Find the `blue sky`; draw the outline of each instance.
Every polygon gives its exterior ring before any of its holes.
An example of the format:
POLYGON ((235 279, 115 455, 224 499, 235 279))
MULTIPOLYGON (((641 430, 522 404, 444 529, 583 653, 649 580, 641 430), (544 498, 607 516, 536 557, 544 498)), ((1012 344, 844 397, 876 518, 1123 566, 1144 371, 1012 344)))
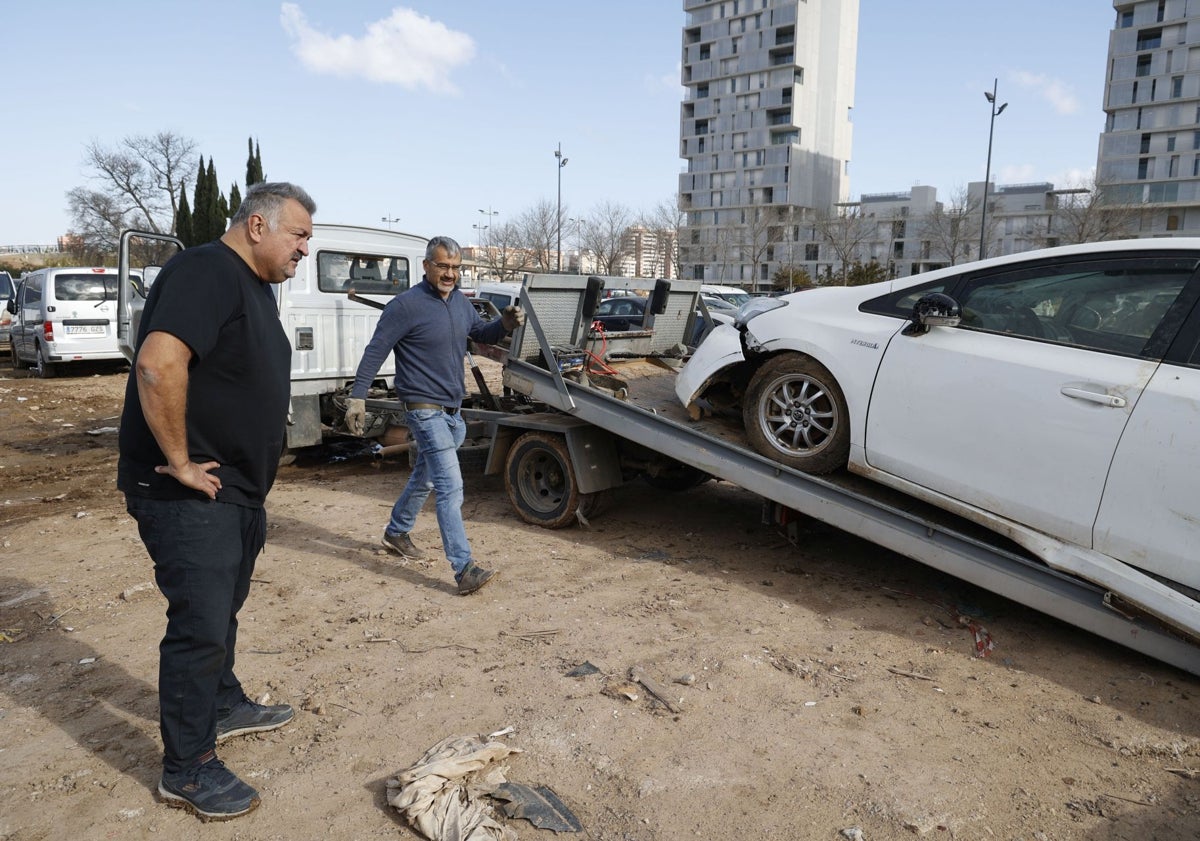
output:
MULTIPOLYGON (((223 189, 243 180, 248 136, 259 142, 267 178, 303 184, 318 202, 318 221, 382 226, 382 217, 399 218, 398 229, 474 242, 490 208, 497 223, 557 194, 556 147, 563 144, 562 201, 571 216, 583 215, 606 200, 644 211, 673 196, 683 163, 678 156, 682 3, 677 0, 605 0, 601 4, 556 0, 400 0, 208 0, 199 3, 170 0, 47 0, 41 3, 5 3, 0 15, 6 70, 0 80, 4 118, 0 139, 0 244, 49 243, 70 227, 65 193, 88 182, 82 162, 88 141, 114 147, 124 136, 172 131, 195 140, 199 153, 213 157, 223 189)), ((1105 116, 1101 108, 1108 36, 1115 14, 1109 0, 991 0, 861 0, 851 182, 851 194, 903 191, 916 184, 935 185, 941 198, 984 176, 990 111, 983 94, 998 77, 999 99, 1009 106, 996 120, 991 172, 996 183, 1079 180, 1092 171, 1105 116)))

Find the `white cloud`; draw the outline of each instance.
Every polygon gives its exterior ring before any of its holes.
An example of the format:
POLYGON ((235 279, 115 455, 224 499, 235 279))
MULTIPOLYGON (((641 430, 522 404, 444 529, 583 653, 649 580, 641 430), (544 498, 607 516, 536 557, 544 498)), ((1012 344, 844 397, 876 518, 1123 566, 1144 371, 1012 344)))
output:
POLYGON ((1049 77, 1043 74, 1037 74, 1024 71, 1015 73, 1015 80, 1021 87, 1035 91, 1040 96, 1047 101, 1058 114, 1067 115, 1078 113, 1081 107, 1080 102, 1070 85, 1061 80, 1049 77))
POLYGON ((1036 181, 1036 167, 1032 164, 1012 164, 1000 167, 998 171, 993 173, 993 182, 999 184, 1032 183, 1036 181))
POLYGON ((682 95, 684 88, 682 81, 682 63, 677 63, 672 72, 659 75, 646 75, 645 80, 645 89, 652 94, 657 94, 665 92, 675 95, 682 95))
POLYGON ((469 35, 451 30, 443 24, 403 7, 394 8, 390 17, 367 24, 364 36, 356 38, 346 35, 327 35, 312 28, 296 3, 284 3, 281 7, 281 25, 292 41, 292 51, 306 68, 315 73, 398 85, 409 90, 422 89, 442 93, 458 93, 449 76, 454 69, 467 63, 474 57, 475 44, 469 35))

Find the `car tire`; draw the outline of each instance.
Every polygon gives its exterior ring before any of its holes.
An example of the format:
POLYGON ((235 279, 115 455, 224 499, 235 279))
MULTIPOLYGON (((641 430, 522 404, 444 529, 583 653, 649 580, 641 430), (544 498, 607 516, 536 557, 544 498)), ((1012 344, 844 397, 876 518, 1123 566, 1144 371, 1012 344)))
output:
POLYGON ((34 363, 34 370, 37 377, 43 379, 49 379, 55 377, 56 372, 56 368, 55 364, 46 359, 44 348, 39 346, 36 351, 36 359, 34 363))
POLYGON ((844 467, 848 462, 850 437, 848 412, 842 390, 830 372, 812 358, 801 354, 787 353, 770 359, 751 378, 743 405, 743 418, 749 442, 756 451, 782 464, 810 474, 826 474, 844 467))
POLYGON ((11 357, 11 366, 16 371, 21 371, 25 370, 29 367, 27 363, 22 360, 17 353, 15 347, 10 351, 11 357))

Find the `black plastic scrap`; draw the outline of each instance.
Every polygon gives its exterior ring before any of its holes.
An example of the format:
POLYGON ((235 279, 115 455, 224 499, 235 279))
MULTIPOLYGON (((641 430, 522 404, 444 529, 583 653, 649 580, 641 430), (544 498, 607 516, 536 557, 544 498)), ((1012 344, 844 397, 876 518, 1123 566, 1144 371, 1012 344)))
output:
POLYGON ((580 677, 587 676, 599 673, 599 669, 589 662, 585 661, 564 674, 568 677, 580 677))
POLYGON ((548 829, 555 832, 582 832, 582 824, 552 790, 544 786, 533 787, 519 783, 505 782, 488 796, 501 802, 501 809, 507 817, 525 819, 540 829, 548 829))

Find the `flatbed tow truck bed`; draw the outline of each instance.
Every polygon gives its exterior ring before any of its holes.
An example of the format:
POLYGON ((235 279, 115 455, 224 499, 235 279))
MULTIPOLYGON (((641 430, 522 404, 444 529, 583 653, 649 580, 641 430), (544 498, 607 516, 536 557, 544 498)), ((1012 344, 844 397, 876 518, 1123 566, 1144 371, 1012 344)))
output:
MULTIPOLYGON (((596 351, 597 344, 583 326, 587 323, 585 279, 558 275, 530 275, 521 293, 528 324, 513 336, 513 346, 504 359, 504 389, 525 399, 524 411, 464 411, 465 415, 495 426, 487 472, 504 471, 506 487, 517 511, 532 523, 528 506, 541 504, 546 483, 530 483, 523 459, 530 459, 544 479, 548 436, 561 435, 566 442, 548 455, 562 465, 562 481, 582 515, 587 498, 618 485, 629 475, 627 451, 663 458, 746 489, 777 506, 808 516, 1193 674, 1200 675, 1200 646, 1158 622, 1122 609, 1119 596, 1085 580, 1054 570, 1004 537, 963 518, 847 472, 821 477, 800 473, 753 452, 738 422, 715 417, 692 421, 674 395, 674 370, 680 362, 670 358, 670 329, 687 336, 699 282, 672 281, 670 297, 682 296, 686 303, 664 313, 665 329, 648 345, 644 333, 630 338, 645 354, 626 362, 615 336, 606 337, 607 363, 614 371, 599 388, 588 374, 563 370, 564 348, 596 351), (533 436, 534 447, 521 447, 524 436, 533 436)), ((555 528, 575 520, 556 511, 555 528)))

